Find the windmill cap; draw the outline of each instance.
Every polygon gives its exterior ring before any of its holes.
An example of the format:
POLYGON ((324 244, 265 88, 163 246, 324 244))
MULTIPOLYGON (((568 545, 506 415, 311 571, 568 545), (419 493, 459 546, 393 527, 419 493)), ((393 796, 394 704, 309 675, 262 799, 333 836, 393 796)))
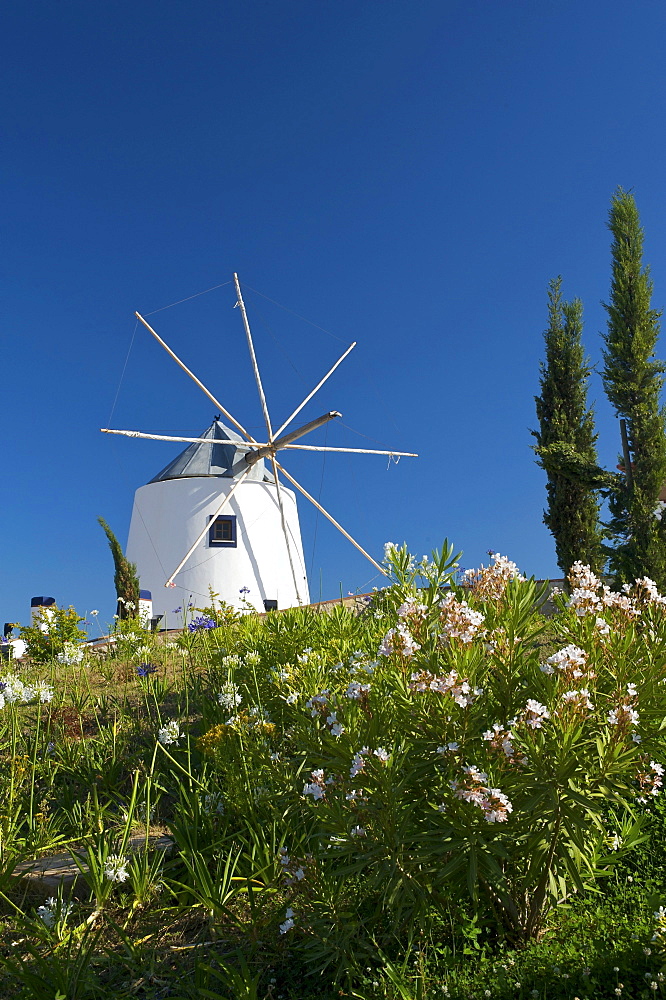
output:
MULTIPOLYGON (((239 434, 224 424, 218 419, 214 419, 211 425, 198 436, 207 440, 201 442, 190 444, 159 473, 149 482, 154 483, 174 479, 198 477, 213 477, 236 478, 248 467, 243 458, 253 447, 243 440, 239 434)), ((246 480, 263 481, 265 476, 263 459, 253 465, 251 471, 246 475, 246 480)))

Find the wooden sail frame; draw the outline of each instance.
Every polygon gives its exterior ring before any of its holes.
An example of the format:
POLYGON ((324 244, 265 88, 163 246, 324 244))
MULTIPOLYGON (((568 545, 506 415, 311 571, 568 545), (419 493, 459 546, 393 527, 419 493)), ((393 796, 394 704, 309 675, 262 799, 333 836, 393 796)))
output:
MULTIPOLYGON (((268 442, 258 442, 232 414, 228 411, 195 374, 191 371, 139 312, 135 312, 136 317, 177 364, 195 383, 244 438, 249 450, 245 457, 247 465, 224 498, 213 516, 213 521, 223 509, 256 463, 265 458, 271 461, 276 489, 276 494, 287 551, 297 597, 300 592, 290 542, 279 477, 280 472, 381 574, 388 575, 386 571, 353 537, 276 459, 279 450, 295 450, 375 455, 394 457, 418 457, 417 453, 387 450, 296 444, 296 440, 341 415, 338 411, 331 411, 284 435, 284 431, 356 346, 354 341, 281 426, 274 433, 264 391, 249 323, 238 276, 235 272, 233 278, 237 295, 237 305, 241 312, 249 353, 267 432, 268 442)), ((146 433, 141 431, 101 428, 100 432, 136 438, 192 443, 210 443, 211 439, 146 433)), ((207 523, 179 564, 165 583, 165 587, 175 587, 174 580, 201 542, 209 528, 207 523)))

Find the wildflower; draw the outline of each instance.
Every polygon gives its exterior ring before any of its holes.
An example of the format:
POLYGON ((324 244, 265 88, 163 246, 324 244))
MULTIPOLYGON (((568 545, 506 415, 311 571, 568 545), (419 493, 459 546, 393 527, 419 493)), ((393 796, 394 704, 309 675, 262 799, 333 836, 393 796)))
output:
POLYGON ((542 672, 551 675, 558 671, 562 673, 566 679, 575 681, 587 674, 587 653, 575 645, 568 645, 551 656, 546 661, 541 667, 542 672))
POLYGON ((158 671, 158 666, 148 663, 143 663, 137 667, 137 675, 140 677, 146 677, 155 673, 158 671))
POLYGON ((324 772, 321 768, 311 771, 312 782, 304 784, 303 796, 312 795, 315 802, 319 801, 325 797, 325 791, 324 772))
POLYGON ((18 702, 25 703, 32 700, 33 694, 32 688, 24 684, 16 674, 7 674, 0 679, 0 690, 2 694, 4 702, 11 704, 18 702))
POLYGON ((218 628, 218 623, 208 616, 200 615, 188 624, 188 632, 193 633, 218 628))
POLYGON ((501 750, 508 759, 512 759, 514 755, 515 751, 512 741, 514 735, 511 730, 503 727, 496 722, 491 729, 486 731, 481 735, 484 741, 489 742, 491 750, 501 750))
POLYGON ((457 741, 453 741, 443 746, 437 747, 436 752, 441 755, 444 755, 448 752, 454 752, 459 750, 460 745, 457 741))
POLYGON ((370 684, 364 684, 357 682, 351 682, 348 686, 345 692, 345 697, 351 700, 361 700, 370 692, 370 684))
POLYGON ((49 703, 52 701, 54 694, 53 688, 43 681, 38 681, 32 687, 32 697, 37 699, 41 703, 49 703))
POLYGON ((665 769, 662 765, 654 761, 650 761, 647 769, 645 766, 645 760, 643 757, 643 769, 638 771, 637 778, 641 791, 645 792, 652 796, 657 796, 661 790, 663 785, 663 777, 665 769))
POLYGON ((63 643, 63 650, 57 657, 58 662, 67 665, 73 665, 78 664, 83 660, 84 652, 80 646, 73 642, 67 641, 63 643))
POLYGON ((121 883, 126 881, 129 877, 129 873, 127 869, 128 859, 111 853, 108 857, 104 865, 104 874, 106 878, 112 881, 121 883))
POLYGON ((365 828, 361 826, 356 826, 351 829, 350 836, 354 838, 365 837, 367 832, 365 828))
POLYGON ((362 749, 354 754, 349 774, 352 779, 354 777, 359 773, 365 769, 365 762, 364 758, 369 755, 370 752, 368 747, 363 747, 362 749))
POLYGON ((318 715, 322 715, 328 712, 328 700, 329 690, 327 689, 317 695, 312 696, 306 703, 305 707, 310 710, 311 718, 314 718, 318 715))
POLYGON ((586 687, 579 690, 572 690, 565 692, 562 696, 562 701, 577 712, 583 713, 587 710, 593 710, 593 704, 590 699, 590 692, 586 687))
POLYGON ((91 616, 98 616, 99 612, 98 610, 92 610, 89 612, 91 616))
POLYGON ((343 726, 337 721, 336 713, 332 712, 326 719, 326 723, 331 733, 334 737, 339 738, 345 730, 343 726))
POLYGON ((378 651, 378 655, 388 657, 395 653, 403 656, 409 659, 421 647, 410 634, 404 625, 400 625, 396 628, 390 629, 384 637, 381 643, 378 651))
POLYGON ((178 722, 174 721, 169 721, 167 725, 159 730, 158 735, 158 740, 163 746, 167 746, 177 742, 184 735, 180 731, 178 722))
POLYGON ((390 754, 385 748, 379 747, 373 751, 373 755, 377 757, 380 761, 385 762, 389 760, 390 754))
POLYGON ((290 705, 295 704, 297 701, 299 696, 298 693, 292 692, 285 699, 286 703, 290 705))
POLYGON ((473 765, 462 768, 464 778, 460 781, 454 780, 449 783, 457 799, 471 803, 483 810, 485 820, 490 823, 505 822, 508 818, 509 813, 513 811, 512 803, 499 789, 486 786, 488 775, 473 765))
POLYGON ((48 929, 52 928, 58 920, 66 921, 73 908, 73 904, 58 899, 54 897, 51 897, 46 900, 44 905, 37 907, 37 915, 48 929))
POLYGON ((458 640, 464 645, 469 645, 477 635, 484 634, 481 627, 485 619, 483 614, 472 610, 466 601, 458 601, 453 593, 449 591, 439 604, 441 632, 439 637, 441 642, 451 642, 451 640, 458 640))
POLYGON ((242 697, 237 686, 233 682, 229 681, 218 694, 217 699, 219 704, 228 711, 233 711, 242 701, 242 697))
POLYGON ((281 935, 284 935, 294 927, 294 919, 295 914, 292 908, 287 908, 285 916, 286 916, 285 922, 279 925, 279 931, 281 935))
POLYGON ((250 593, 250 588, 246 586, 244 586, 239 589, 239 593, 242 594, 246 594, 250 593))
POLYGON ((527 726, 533 729, 538 729, 542 728, 542 723, 551 717, 546 707, 533 699, 528 699, 526 706, 522 714, 522 718, 525 722, 527 726))
POLYGON ((462 585, 468 587, 482 600, 497 601, 503 598, 508 583, 512 580, 524 581, 525 577, 521 575, 516 564, 503 555, 488 550, 493 564, 487 567, 482 565, 479 569, 468 569, 462 575, 462 585))

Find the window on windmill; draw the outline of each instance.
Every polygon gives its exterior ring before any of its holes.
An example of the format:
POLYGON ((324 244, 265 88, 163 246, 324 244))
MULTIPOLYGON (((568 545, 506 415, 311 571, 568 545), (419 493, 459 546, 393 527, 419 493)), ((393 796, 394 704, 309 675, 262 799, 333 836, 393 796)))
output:
POLYGON ((212 522, 209 527, 209 546, 236 546, 236 517, 232 515, 220 516, 213 519, 209 516, 209 518, 212 522))

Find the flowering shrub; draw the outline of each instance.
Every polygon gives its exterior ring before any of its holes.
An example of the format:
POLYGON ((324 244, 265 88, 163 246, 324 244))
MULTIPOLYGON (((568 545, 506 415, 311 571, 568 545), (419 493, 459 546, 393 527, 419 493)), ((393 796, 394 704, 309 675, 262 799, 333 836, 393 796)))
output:
MULTIPOLYGON (((235 936, 246 934, 318 972, 329 967, 339 976, 421 936, 441 942, 450 927, 473 927, 473 934, 522 943, 540 933, 552 905, 599 883, 642 840, 647 816, 660 805, 666 764, 661 726, 666 715, 666 602, 646 578, 616 594, 583 565, 573 567, 569 593, 554 597, 558 612, 549 620, 540 614, 546 592, 502 556, 456 581, 456 559, 449 548, 417 562, 404 547, 388 546, 392 582, 357 616, 341 606, 326 614, 298 608, 264 617, 249 614, 182 632, 177 648, 154 641, 150 658, 136 654, 149 638, 128 620, 122 626, 133 651, 125 681, 132 703, 119 701, 125 690, 98 699, 99 720, 82 716, 88 693, 81 688, 76 710, 58 690, 58 708, 43 711, 35 702, 49 701, 53 689, 28 673, 0 678, 0 699, 13 707, 0 713, 7 775, 3 816, 27 817, 31 848, 46 841, 48 827, 87 845, 89 875, 98 905, 118 905, 158 881, 184 906, 202 906, 212 924, 232 921, 235 936), (129 844, 131 823, 149 824, 154 815, 179 848, 163 863, 136 856, 129 844), (30 755, 22 751, 31 723, 38 733, 30 755)), ((666 949, 666 916, 655 916, 655 949, 666 949)), ((55 912, 48 903, 38 918, 46 928, 55 912)), ((55 678, 79 674, 54 665, 55 678)))
MULTIPOLYGON (((312 831, 307 847, 314 864, 290 886, 298 924, 289 923, 290 938, 326 941, 336 920, 326 881, 335 877, 341 894, 359 878, 375 896, 375 921, 364 915, 368 934, 390 916, 397 923, 430 910, 438 899, 445 910, 472 904, 489 919, 497 915, 507 935, 520 940, 538 934, 550 905, 600 878, 642 838, 642 812, 661 790, 663 770, 660 725, 666 713, 666 657, 658 658, 656 648, 666 649, 664 602, 649 581, 638 581, 630 593, 614 594, 582 566, 575 567, 570 598, 559 596, 559 613, 549 625, 538 611, 546 594, 504 557, 494 556, 490 566, 464 573, 461 587, 454 584, 455 561, 449 549, 417 564, 402 547, 387 550, 394 581, 365 615, 364 649, 340 649, 308 647, 276 665, 277 646, 265 635, 251 664, 240 651, 225 655, 226 678, 216 689, 221 713, 233 712, 242 700, 242 715, 219 719, 198 744, 215 763, 228 800, 243 811, 242 780, 234 761, 241 752, 246 766, 270 793, 261 809, 294 817, 312 831), (543 656, 541 641, 547 626, 556 647, 543 656), (607 828, 611 806, 615 830, 612 849, 607 828), (270 733, 253 723, 270 716, 270 733)), ((246 799, 257 809, 256 785, 246 799)))
POLYGON ((72 607, 60 608, 55 606, 37 611, 34 623, 29 626, 20 626, 20 636, 27 642, 27 651, 31 660, 36 663, 44 663, 57 657, 63 657, 62 662, 79 663, 84 653, 79 644, 87 639, 87 635, 78 625, 85 620, 72 607))

